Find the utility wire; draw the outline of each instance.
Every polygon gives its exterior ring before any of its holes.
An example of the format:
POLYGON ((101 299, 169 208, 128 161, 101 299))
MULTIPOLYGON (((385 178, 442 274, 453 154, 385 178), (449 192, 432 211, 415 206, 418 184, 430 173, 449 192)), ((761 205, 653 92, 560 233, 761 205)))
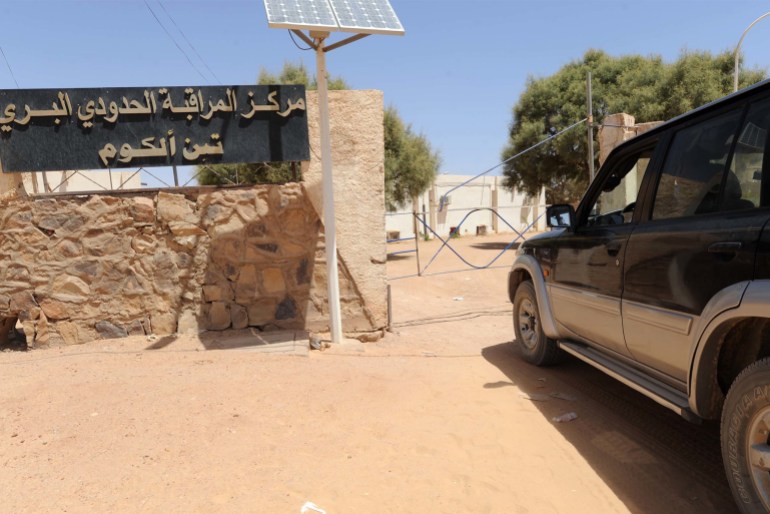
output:
POLYGON ((203 80, 208 82, 208 80, 195 65, 184 50, 178 43, 176 40, 163 24, 152 9, 146 0, 144 0, 144 3, 152 15, 153 17, 163 30, 169 37, 182 54, 183 54, 189 63, 195 70, 203 79, 203 80))
POLYGON ((0 53, 2 53, 3 59, 4 59, 10 73, 16 85, 17 89, 21 89, 20 88, 19 84, 13 72, 9 62, 2 47, 0 47, 0 53))
POLYGON ((157 0, 158 4, 179 32, 185 41, 193 51, 198 58, 203 64, 208 71, 220 85, 223 85, 221 81, 208 65, 190 41, 171 15, 166 9, 161 1, 157 0))
POLYGON ((308 51, 313 49, 310 47, 304 47, 300 46, 296 40, 292 31, 288 29, 288 32, 292 41, 297 48, 303 51, 308 51))

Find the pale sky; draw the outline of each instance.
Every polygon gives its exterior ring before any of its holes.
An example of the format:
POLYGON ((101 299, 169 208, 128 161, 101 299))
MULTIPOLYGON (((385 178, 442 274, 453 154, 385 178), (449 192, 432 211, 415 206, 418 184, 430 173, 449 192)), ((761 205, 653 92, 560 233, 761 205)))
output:
MULTIPOLYGON (((394 105, 416 131, 424 133, 442 157, 441 173, 476 174, 498 163, 506 140, 512 109, 530 76, 547 76, 593 47, 615 55, 634 53, 645 55, 660 54, 667 62, 675 59, 682 49, 719 51, 734 48, 743 30, 757 17, 770 10, 770 3, 734 0, 702 1, 679 0, 657 1, 589 0, 569 2, 506 0, 390 0, 407 32, 405 36, 372 36, 329 53, 327 65, 331 74, 341 76, 355 89, 382 89, 387 105, 394 105)), ((39 88, 243 84, 254 83, 261 67, 277 72, 285 61, 301 61, 315 71, 314 53, 297 49, 286 30, 268 28, 262 0, 101 0, 13 1, 0 1, 0 17, 3 21, 0 45, 21 88, 39 88), (166 30, 156 21, 151 8, 166 30)), ((756 24, 742 46, 749 66, 770 68, 770 17, 756 24)), ((0 61, 0 89, 17 87, 4 61, 0 61)))

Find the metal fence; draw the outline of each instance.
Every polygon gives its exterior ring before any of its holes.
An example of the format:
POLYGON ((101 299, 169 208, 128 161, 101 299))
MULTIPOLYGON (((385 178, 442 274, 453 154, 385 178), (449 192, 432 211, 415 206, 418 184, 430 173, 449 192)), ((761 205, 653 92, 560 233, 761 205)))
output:
POLYGON ((24 173, 25 186, 30 194, 45 194, 131 190, 146 188, 156 189, 195 186, 199 185, 201 175, 206 172, 219 178, 222 185, 231 186, 243 185, 250 183, 237 173, 223 173, 220 169, 210 166, 182 166, 178 167, 167 167, 95 170, 72 170, 24 173))
MULTIPOLYGON (((591 118, 585 118, 548 137, 487 170, 445 190, 438 197, 435 184, 429 195, 428 203, 430 207, 427 217, 424 198, 420 209, 420 199, 415 199, 411 215, 415 221, 413 237, 415 244, 415 250, 402 250, 397 253, 408 253, 415 252, 417 256, 417 275, 422 276, 442 252, 447 250, 456 255, 467 268, 477 270, 490 268, 508 250, 521 241, 544 219, 545 209, 545 195, 543 189, 539 199, 516 205, 509 202, 501 204, 498 194, 502 189, 495 176, 493 185, 489 187, 490 206, 481 205, 471 206, 464 202, 458 207, 455 197, 463 198, 461 191, 476 187, 481 194, 479 203, 483 203, 487 185, 488 174, 497 169, 544 145, 566 133, 588 122, 591 118), (472 264, 451 245, 450 241, 453 236, 469 232, 462 227, 476 214, 484 214, 490 222, 493 233, 510 232, 513 238, 499 254, 483 265, 472 264), (421 267, 419 257, 419 240, 422 235, 440 240, 442 244, 429 259, 425 267, 421 267), (445 221, 452 214, 456 215, 465 212, 460 220, 451 224, 448 232, 442 233, 437 229, 439 216, 443 215, 445 221), (522 228, 522 218, 526 219, 522 228), (506 212, 507 216, 501 215, 506 212)), ((476 224, 476 235, 483 226, 486 234, 486 223, 476 224)), ((402 241, 412 238, 389 238, 389 242, 402 241)), ((406 213, 387 213, 391 219, 406 213)))

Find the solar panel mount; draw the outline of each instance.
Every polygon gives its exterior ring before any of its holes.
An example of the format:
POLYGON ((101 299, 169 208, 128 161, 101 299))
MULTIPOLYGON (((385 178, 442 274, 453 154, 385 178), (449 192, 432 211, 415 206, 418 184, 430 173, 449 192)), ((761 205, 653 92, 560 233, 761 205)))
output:
POLYGON ((362 34, 380 34, 403 35, 404 29, 388 0, 264 0, 269 26, 273 28, 279 28, 331 32, 335 31, 362 34))
POLYGON ((289 29, 312 48, 316 53, 318 84, 317 97, 319 116, 323 186, 323 213, 327 254, 326 264, 327 274, 329 325, 333 343, 341 343, 343 336, 338 271, 334 203, 334 189, 328 95, 328 80, 325 61, 326 53, 372 34, 403 35, 405 31, 388 0, 264 0, 269 27, 289 29), (325 44, 331 32, 353 33, 345 38, 330 45, 325 44), (303 30, 310 31, 308 36, 303 30))

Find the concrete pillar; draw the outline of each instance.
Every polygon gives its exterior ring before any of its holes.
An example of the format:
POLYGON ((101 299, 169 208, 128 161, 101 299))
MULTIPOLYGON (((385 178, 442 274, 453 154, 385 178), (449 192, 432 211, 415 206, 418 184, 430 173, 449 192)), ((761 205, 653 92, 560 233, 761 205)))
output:
MULTIPOLYGON (((535 210, 535 220, 541 213, 544 214, 546 211, 546 191, 545 187, 543 187, 537 200, 537 204, 535 210)), ((536 222, 535 228, 539 231, 545 231, 547 227, 545 215, 536 222)))
POLYGON ((599 128, 598 135, 599 148, 600 152, 599 157, 599 164, 602 165, 611 151, 623 142, 632 138, 637 134, 635 127, 635 117, 625 113, 619 113, 606 116, 599 128))
POLYGON ((611 151, 625 141, 642 134, 654 128, 663 123, 662 121, 658 121, 636 124, 634 116, 624 113, 617 113, 605 117, 603 123, 599 128, 598 139, 600 151, 599 162, 602 165, 611 151))
POLYGON ((2 170, 2 166, 0 164, 0 199, 7 200, 18 197, 27 197, 25 182, 23 175, 31 175, 33 174, 10 173, 4 173, 2 170))
POLYGON ((419 197, 415 195, 412 199, 412 224, 414 236, 419 239, 419 235, 421 228, 421 224, 418 220, 419 214, 420 216, 419 197))
MULTIPOLYGON (((429 226, 433 231, 437 231, 437 193, 435 184, 430 187, 429 192, 429 226)), ((429 233, 432 240, 433 235, 429 233)))
POLYGON ((492 232, 496 234, 499 232, 499 218, 497 214, 499 214, 498 210, 499 206, 498 190, 498 178, 496 175, 494 178, 493 188, 491 194, 491 207, 494 212, 492 213, 491 226, 492 232))

